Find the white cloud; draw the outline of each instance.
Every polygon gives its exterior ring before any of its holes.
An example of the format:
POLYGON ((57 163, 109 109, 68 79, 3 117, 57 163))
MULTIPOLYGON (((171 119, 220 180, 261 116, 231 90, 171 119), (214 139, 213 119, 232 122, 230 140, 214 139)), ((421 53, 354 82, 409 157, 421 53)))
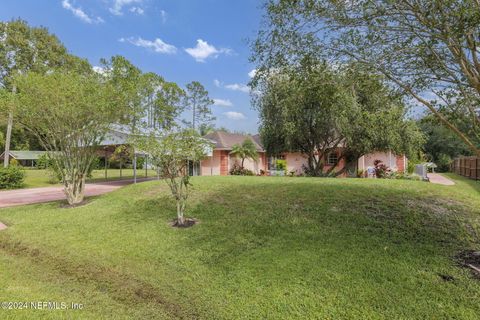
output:
MULTIPOLYGON (((117 15, 123 15, 123 13, 122 11, 124 6, 126 6, 138 3, 139 4, 140 4, 144 1, 142 0, 113 0, 112 6, 109 10, 112 14, 117 15)), ((142 11, 143 14, 143 9, 141 9, 142 11)))
POLYGON ((214 79, 214 81, 213 81, 215 86, 220 88, 222 85, 222 84, 218 79, 214 79))
POLYGON ((245 115, 239 112, 231 111, 227 112, 224 113, 224 114, 228 119, 235 120, 242 120, 246 119, 245 115))
POLYGON ((255 77, 256 73, 257 73, 257 69, 254 69, 252 70, 248 73, 249 78, 250 77, 251 78, 255 77))
POLYGON ((72 12, 72 14, 80 19, 85 22, 90 24, 95 23, 102 23, 105 21, 100 17, 91 17, 87 14, 79 7, 75 7, 71 4, 69 0, 63 0, 62 3, 62 7, 67 10, 71 12, 72 12))
POLYGON ((144 13, 144 9, 143 9, 139 7, 131 7, 129 11, 133 13, 135 13, 139 15, 143 15, 144 13))
POLYGON ((233 105, 233 104, 230 100, 226 99, 228 100, 220 99, 213 99, 214 103, 214 105, 219 106, 228 107, 232 107, 233 105))
POLYGON ((206 59, 210 57, 216 58, 221 54, 231 54, 233 50, 226 48, 222 48, 218 49, 212 45, 205 41, 199 38, 195 47, 193 48, 188 48, 184 50, 198 62, 205 62, 206 59))
POLYGON ((225 88, 230 89, 228 90, 238 91, 246 93, 248 93, 250 92, 250 88, 246 85, 244 84, 240 84, 234 83, 236 84, 231 84, 225 85, 225 88))
POLYGON ((171 54, 172 54, 176 53, 177 49, 175 46, 166 43, 162 40, 160 38, 156 38, 154 41, 142 39, 141 37, 135 38, 131 37, 129 38, 120 38, 119 41, 122 42, 128 42, 136 46, 145 48, 150 49, 158 53, 171 54))

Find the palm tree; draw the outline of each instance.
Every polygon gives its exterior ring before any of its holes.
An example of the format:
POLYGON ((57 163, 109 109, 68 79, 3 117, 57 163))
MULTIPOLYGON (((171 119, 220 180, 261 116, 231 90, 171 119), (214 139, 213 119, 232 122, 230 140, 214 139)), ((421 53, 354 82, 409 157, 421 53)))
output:
POLYGON ((232 150, 230 154, 234 155, 241 159, 241 169, 245 168, 244 167, 244 163, 245 159, 251 159, 255 161, 259 160, 258 159, 258 154, 256 146, 254 142, 250 139, 245 139, 242 144, 237 144, 233 145, 232 150))

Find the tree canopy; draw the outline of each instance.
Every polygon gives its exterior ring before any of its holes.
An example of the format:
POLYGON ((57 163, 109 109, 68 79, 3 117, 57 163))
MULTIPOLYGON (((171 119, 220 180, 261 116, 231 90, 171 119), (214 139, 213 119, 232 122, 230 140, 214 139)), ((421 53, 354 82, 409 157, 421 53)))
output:
MULTIPOLYGON (((324 62, 305 58, 300 64, 278 68, 266 78, 258 78, 252 84, 257 94, 253 102, 260 114, 261 124, 260 131, 265 148, 269 154, 279 154, 287 151, 300 152, 307 156, 308 162, 306 173, 315 176, 333 173, 337 164, 342 160, 355 164, 359 157, 369 152, 391 150, 399 154, 411 152, 410 148, 417 149, 421 141, 421 137, 415 125, 404 119, 405 107, 399 100, 384 84, 381 79, 354 67, 343 70, 335 68, 324 62), (327 154, 341 150, 336 163, 325 172, 327 154)), ((343 170, 334 173, 341 174, 343 170)))
POLYGON ((391 1, 387 0, 365 1, 305 0, 294 1, 282 0, 266 0, 264 23, 253 46, 252 60, 258 65, 257 78, 282 65, 296 63, 305 57, 313 55, 341 64, 353 61, 361 64, 372 72, 382 74, 390 84, 404 94, 409 103, 423 105, 460 138, 475 154, 480 155, 480 111, 478 107, 480 96, 480 67, 479 56, 480 20, 480 2, 471 0, 467 1, 450 0, 416 1, 411 0, 391 1))
POLYGON ((192 114, 191 121, 187 120, 186 123, 194 129, 198 127, 203 124, 208 124, 215 120, 210 109, 213 104, 213 100, 209 97, 208 92, 200 82, 194 81, 186 85, 185 106, 187 110, 191 110, 192 114))
POLYGON ((102 140, 113 124, 117 123, 130 111, 118 103, 118 94, 111 82, 107 81, 97 74, 78 74, 74 72, 62 71, 56 71, 48 74, 41 74, 30 72, 15 77, 14 82, 19 92, 1 100, 14 106, 14 113, 16 122, 33 133, 52 159, 62 179, 69 204, 74 205, 83 201, 85 179, 96 156, 95 148, 102 140))

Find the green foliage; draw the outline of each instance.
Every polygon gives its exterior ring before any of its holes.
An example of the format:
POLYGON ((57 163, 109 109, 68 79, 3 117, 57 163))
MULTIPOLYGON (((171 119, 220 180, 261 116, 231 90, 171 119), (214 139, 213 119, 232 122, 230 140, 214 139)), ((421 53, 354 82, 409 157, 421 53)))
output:
POLYGON ((43 154, 37 159, 36 164, 37 169, 46 169, 52 166, 53 164, 53 162, 48 155, 47 153, 43 154))
POLYGON ((229 173, 230 175, 245 176, 254 176, 255 174, 254 172, 248 169, 242 167, 237 164, 234 164, 230 170, 229 173))
POLYGON ((0 290, 3 301, 15 301, 20 298, 29 301, 43 297, 54 297, 59 301, 85 301, 84 310, 24 310, 6 318, 36 319, 65 318, 112 319, 259 319, 476 319, 480 313, 480 281, 452 260, 460 248, 477 248, 478 242, 468 236, 472 225, 477 227, 480 214, 480 183, 451 175, 456 185, 448 187, 414 181, 370 179, 335 179, 240 177, 191 177, 195 190, 188 205, 202 223, 194 230, 172 230, 167 223, 175 209, 170 197, 169 187, 162 181, 152 181, 130 186, 102 196, 88 205, 65 211, 56 204, 42 204, 0 210, 0 221, 12 226, 11 230, 0 232, 3 257, 0 261, 0 290), (451 275, 454 281, 443 281, 440 275, 451 275))
POLYGON ((210 106, 213 105, 213 100, 209 97, 208 92, 201 83, 194 81, 186 85, 185 106, 187 110, 191 110, 192 114, 191 121, 186 121, 187 125, 188 124, 194 129, 198 128, 199 125, 206 123, 209 124, 216 119, 213 117, 210 106))
POLYGON ((437 164, 439 173, 449 171, 449 165, 452 160, 460 156, 468 156, 473 155, 471 151, 460 138, 450 130, 446 128, 434 118, 431 116, 427 116, 419 121, 419 125, 427 138, 423 148, 428 160, 437 164))
POLYGON ((236 157, 241 159, 241 163, 240 168, 243 169, 244 167, 244 161, 247 159, 251 159, 254 161, 258 161, 258 153, 257 148, 254 142, 249 138, 247 138, 241 143, 243 144, 237 144, 233 145, 230 154, 236 156, 236 157))
POLYGON ((22 187, 25 179, 25 172, 21 168, 17 166, 12 165, 6 168, 0 167, 0 189, 13 189, 22 187))
POLYGON ((342 146, 338 161, 345 160, 349 163, 354 163, 363 155, 371 152, 389 150, 399 154, 411 154, 420 148, 423 142, 423 138, 415 123, 405 120, 406 108, 396 94, 389 89, 382 78, 367 72, 355 64, 349 65, 342 69, 332 67, 325 63, 308 56, 295 66, 284 65, 279 66, 274 74, 260 73, 252 83, 255 91, 260 92, 253 101, 260 114, 261 124, 260 130, 264 146, 269 154, 277 154, 287 151, 299 151, 308 157, 305 173, 312 176, 335 175, 342 174, 348 166, 339 171, 334 165, 324 173, 325 159, 330 152, 342 146))
POLYGON ((441 172, 446 172, 450 171, 450 166, 453 160, 449 155, 443 154, 439 154, 436 162, 435 163, 437 166, 436 171, 441 172))
POLYGON ((15 96, 15 108, 14 113, 17 123, 31 131, 38 139, 45 150, 49 151, 56 170, 60 173, 65 189, 69 203, 73 204, 83 201, 83 193, 85 180, 90 172, 92 164, 96 157, 95 152, 95 147, 103 138, 113 123, 117 123, 129 115, 128 106, 118 102, 119 96, 115 86, 100 75, 94 74, 80 74, 63 71, 57 71, 44 75, 33 73, 27 73, 16 77, 15 83, 20 92, 15 96))
POLYGON ((478 60, 480 28, 479 1, 392 1, 388 0, 372 1, 289 1, 267 0, 265 4, 264 22, 256 40, 252 45, 253 53, 250 59, 258 65, 255 82, 287 64, 298 65, 306 58, 314 57, 334 62, 340 68, 351 63, 359 64, 373 73, 384 75, 390 86, 405 95, 407 99, 424 106, 444 125, 461 139, 473 153, 480 155, 480 118, 477 113, 480 97, 480 77, 478 60))
POLYGON ((177 224, 182 226, 186 223, 184 215, 190 190, 190 177, 188 173, 188 161, 197 162, 204 158, 208 149, 212 147, 210 142, 200 137, 198 133, 192 129, 167 133, 161 132, 152 133, 148 136, 136 136, 132 138, 132 143, 136 148, 149 154, 150 162, 160 169, 160 174, 164 179, 170 188, 171 193, 176 202, 177 208, 177 224))
POLYGON ((286 170, 287 168, 287 164, 286 160, 281 159, 277 159, 275 162, 275 166, 277 170, 286 170))

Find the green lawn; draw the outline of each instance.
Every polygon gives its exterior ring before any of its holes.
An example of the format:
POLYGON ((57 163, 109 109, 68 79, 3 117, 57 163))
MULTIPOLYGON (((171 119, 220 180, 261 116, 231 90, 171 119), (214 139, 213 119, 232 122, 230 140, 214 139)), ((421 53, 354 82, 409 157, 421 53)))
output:
POLYGON ((480 249, 480 243, 471 234, 472 227, 480 230, 480 183, 456 177, 457 186, 449 187, 414 181, 359 179, 331 179, 268 177, 193 177, 194 190, 188 215, 200 219, 201 223, 189 229, 173 229, 166 223, 174 217, 175 207, 163 182, 155 181, 130 186, 97 198, 85 206, 73 209, 61 209, 57 203, 35 205, 0 210, 0 220, 11 227, 0 233, 0 295, 2 301, 52 301, 84 303, 83 310, 0 310, 0 319, 133 319, 199 318, 204 319, 478 319, 480 312, 480 281, 473 278, 469 270, 457 267, 452 257, 462 249, 480 249), (452 276, 454 281, 444 281, 440 275, 452 276))
MULTIPOLYGON (((55 183, 52 183, 48 170, 27 169, 26 171, 25 169, 26 175, 24 187, 26 188, 43 187, 55 185, 55 183)), ((107 180, 113 180, 126 179, 133 178, 133 169, 122 169, 122 177, 120 177, 120 169, 108 169, 107 176, 107 180)), ((98 181, 105 181, 105 170, 94 170, 92 173, 92 177, 88 180, 89 182, 98 181)), ((145 177, 145 169, 137 169, 137 177, 141 178, 145 177)), ((148 170, 148 176, 151 177, 156 176, 155 170, 148 170)))

